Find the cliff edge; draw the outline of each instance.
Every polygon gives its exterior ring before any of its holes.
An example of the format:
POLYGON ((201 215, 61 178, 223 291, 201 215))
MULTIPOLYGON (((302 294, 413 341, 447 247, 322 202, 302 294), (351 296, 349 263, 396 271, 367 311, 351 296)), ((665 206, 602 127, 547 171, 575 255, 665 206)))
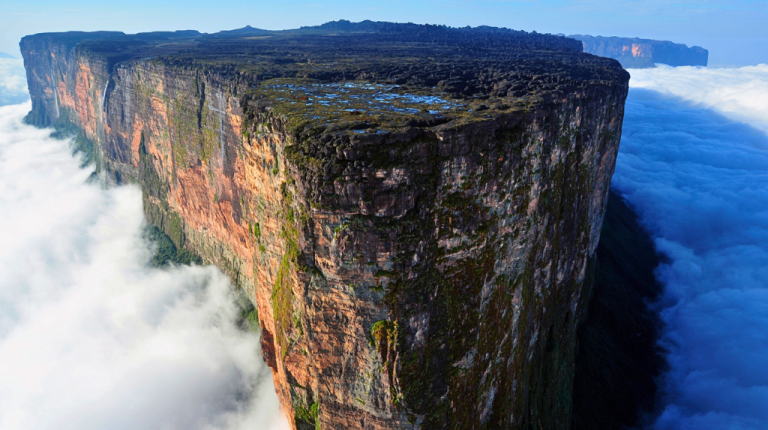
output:
POLYGON ((227 273, 257 306, 264 358, 272 369, 277 394, 293 428, 370 429, 567 428, 572 422, 576 329, 584 315, 591 285, 590 277, 619 142, 629 76, 616 61, 583 53, 580 42, 568 38, 487 27, 457 29, 439 26, 342 21, 278 33, 249 28, 209 35, 189 31, 130 35, 119 33, 51 33, 25 37, 21 42, 33 107, 27 121, 40 126, 74 127, 92 151, 96 165, 117 181, 141 184, 148 219, 168 234, 177 246, 189 249, 227 273))

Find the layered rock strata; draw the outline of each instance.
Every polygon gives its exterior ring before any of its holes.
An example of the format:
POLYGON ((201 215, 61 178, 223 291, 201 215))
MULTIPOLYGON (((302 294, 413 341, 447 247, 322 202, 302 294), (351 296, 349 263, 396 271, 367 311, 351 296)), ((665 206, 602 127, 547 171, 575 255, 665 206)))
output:
POLYGON ((589 279, 620 136, 629 75, 615 61, 582 53, 580 42, 560 37, 492 28, 459 29, 399 24, 339 22, 287 32, 269 32, 249 28, 209 36, 192 32, 125 35, 118 33, 69 33, 28 36, 21 41, 33 107, 27 120, 40 126, 74 124, 95 147, 97 165, 118 180, 141 184, 148 219, 166 232, 178 246, 189 248, 227 272, 258 308, 264 358, 272 369, 277 393, 293 428, 372 429, 566 428, 571 422, 576 327, 582 319, 591 283, 589 279))

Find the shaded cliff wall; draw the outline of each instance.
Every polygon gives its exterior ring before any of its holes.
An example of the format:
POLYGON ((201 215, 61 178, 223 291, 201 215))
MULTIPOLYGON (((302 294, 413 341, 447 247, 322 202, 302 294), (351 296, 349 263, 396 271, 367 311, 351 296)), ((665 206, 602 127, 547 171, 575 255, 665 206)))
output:
POLYGON ((608 201, 600 240, 596 253, 596 267, 592 294, 584 323, 578 329, 578 348, 574 386, 574 430, 618 429, 628 427, 644 428, 647 423, 640 422, 653 410, 657 389, 656 382, 666 364, 658 344, 661 327, 661 318, 647 306, 657 299, 663 289, 653 273, 663 259, 656 251, 652 238, 639 223, 637 216, 618 193, 611 191, 608 201))
POLYGON ((589 287, 590 259, 596 248, 621 131, 627 82, 596 83, 585 91, 482 120, 429 127, 416 126, 389 133, 304 135, 287 117, 249 103, 242 87, 201 69, 173 68, 148 60, 112 64, 75 47, 39 45, 27 38, 22 45, 33 104, 30 120, 41 126, 71 121, 97 145, 101 166, 119 177, 142 184, 147 216, 175 241, 225 270, 258 306, 264 356, 273 371, 278 396, 296 428, 316 426, 335 429, 444 428, 565 428, 571 421, 576 326, 584 314, 589 287))
POLYGON ((616 59, 626 68, 646 68, 653 67, 657 63, 673 66, 708 66, 708 50, 697 46, 689 47, 683 44, 677 44, 672 42, 635 38, 607 37, 582 35, 572 35, 568 37, 582 41, 585 52, 592 54, 616 59))

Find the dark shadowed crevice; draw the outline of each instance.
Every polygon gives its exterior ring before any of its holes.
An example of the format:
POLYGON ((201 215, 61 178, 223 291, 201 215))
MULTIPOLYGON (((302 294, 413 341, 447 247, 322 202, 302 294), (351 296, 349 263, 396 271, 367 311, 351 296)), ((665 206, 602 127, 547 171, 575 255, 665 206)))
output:
POLYGON ((618 429, 638 426, 644 414, 652 409, 657 390, 656 380, 666 364, 657 343, 661 326, 660 316, 648 309, 646 303, 655 299, 661 292, 661 286, 654 277, 654 271, 663 258, 656 251, 649 235, 638 222, 636 215, 619 194, 611 191, 596 257, 595 280, 587 318, 578 330, 578 347, 574 385, 574 430, 618 429))

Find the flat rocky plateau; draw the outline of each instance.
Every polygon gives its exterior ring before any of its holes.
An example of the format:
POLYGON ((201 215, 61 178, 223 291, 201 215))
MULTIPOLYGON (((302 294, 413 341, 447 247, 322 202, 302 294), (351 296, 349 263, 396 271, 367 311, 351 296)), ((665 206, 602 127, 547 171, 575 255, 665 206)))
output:
POLYGON ((591 290, 595 255, 619 143, 629 76, 616 61, 583 53, 581 42, 563 37, 488 27, 456 28, 422 25, 340 21, 280 33, 249 28, 212 34, 191 31, 127 35, 120 33, 49 33, 25 37, 21 43, 32 101, 28 122, 78 133, 77 142, 113 180, 142 186, 146 214, 174 243, 224 270, 257 308, 264 358, 272 370, 278 396, 293 428, 380 429, 568 428, 572 422, 577 327, 584 317, 591 290))

